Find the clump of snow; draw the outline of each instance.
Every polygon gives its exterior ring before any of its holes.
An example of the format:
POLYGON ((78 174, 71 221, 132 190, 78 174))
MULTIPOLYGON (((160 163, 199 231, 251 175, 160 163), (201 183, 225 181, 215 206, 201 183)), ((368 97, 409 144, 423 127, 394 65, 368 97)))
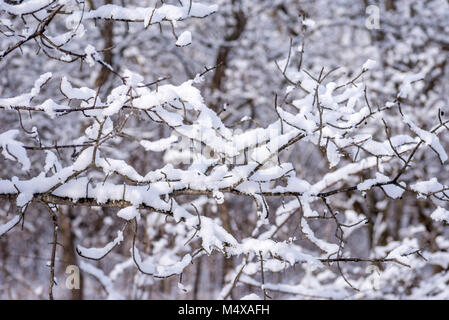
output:
POLYGON ((95 47, 89 44, 89 45, 86 46, 84 51, 86 55, 86 59, 85 60, 87 64, 91 67, 92 67, 96 64, 94 63, 99 60, 99 56, 97 51, 96 51, 95 47))
POLYGON ((22 143, 14 139, 19 133, 19 131, 14 129, 15 130, 10 130, 0 134, 0 145, 2 149, 2 155, 7 159, 21 163, 23 171, 28 171, 31 164, 26 151, 22 143))
POLYGON ((139 215, 139 212, 137 208, 133 206, 130 206, 119 210, 116 215, 123 219, 128 221, 133 219, 139 215))
POLYGON ((191 44, 192 40, 192 36, 190 31, 184 31, 178 38, 175 44, 179 47, 183 47, 191 44))
POLYGON ((432 149, 438 156, 442 164, 448 159, 448 156, 445 150, 441 144, 439 139, 437 135, 431 132, 429 132, 420 128, 414 124, 414 123, 408 116, 404 116, 403 118, 404 122, 408 124, 411 130, 418 135, 420 139, 424 141, 426 145, 429 145, 432 149))
POLYGON ((257 294, 253 293, 246 295, 241 298, 240 300, 262 300, 257 294))
POLYGON ((140 143, 147 151, 160 152, 164 151, 170 148, 174 142, 178 141, 179 137, 175 135, 171 135, 170 137, 163 139, 162 139, 155 141, 142 140, 140 143))
POLYGON ((436 192, 441 190, 445 187, 440 183, 439 183, 436 177, 433 178, 427 181, 421 181, 411 185, 411 189, 419 193, 420 194, 424 195, 436 192))
POLYGON ((17 224, 19 223, 22 217, 21 215, 16 215, 6 223, 2 225, 0 225, 0 237, 7 232, 17 224))
POLYGON ((370 70, 375 68, 377 64, 377 62, 373 60, 369 59, 363 64, 362 69, 363 70, 370 70))
POLYGON ((435 220, 436 221, 443 221, 449 223, 449 211, 444 208, 440 207, 439 207, 431 214, 431 218, 435 220))
POLYGON ((398 97, 402 98, 406 98, 410 95, 411 95, 413 91, 412 84, 417 81, 424 79, 425 75, 422 73, 418 73, 420 74, 408 74, 404 75, 401 88, 398 97))
POLYGON ((118 231, 117 236, 114 240, 110 242, 105 246, 101 248, 86 248, 82 246, 78 245, 77 248, 77 252, 82 256, 91 259, 98 260, 102 258, 107 255, 110 251, 123 241, 123 235, 122 231, 118 231))

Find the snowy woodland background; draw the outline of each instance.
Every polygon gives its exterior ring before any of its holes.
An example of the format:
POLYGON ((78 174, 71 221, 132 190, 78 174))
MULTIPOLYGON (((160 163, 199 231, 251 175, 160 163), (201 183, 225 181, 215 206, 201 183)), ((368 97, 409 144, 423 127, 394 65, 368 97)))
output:
POLYGON ((447 154, 449 143, 449 1, 445 0, 349 0, 215 0, 4 0, 0 2, 0 262, 0 299, 17 299, 445 299, 449 299, 449 180, 447 154))

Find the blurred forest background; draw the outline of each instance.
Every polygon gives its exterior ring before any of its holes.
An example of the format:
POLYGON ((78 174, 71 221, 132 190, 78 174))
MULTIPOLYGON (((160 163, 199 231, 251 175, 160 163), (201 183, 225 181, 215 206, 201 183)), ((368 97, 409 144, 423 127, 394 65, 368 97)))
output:
MULTIPOLYGON (((178 85, 211 67, 198 87, 208 107, 215 111, 229 128, 241 130, 265 127, 278 118, 274 107, 276 95, 282 96, 289 84, 280 69, 291 49, 290 66, 299 66, 314 76, 336 69, 328 78, 343 84, 357 76, 362 65, 369 59, 377 62, 377 66, 362 76, 371 106, 376 108, 396 99, 405 77, 418 74, 422 80, 410 83, 413 89, 400 98, 401 108, 421 129, 430 130, 449 109, 449 0, 387 0, 379 1, 357 0, 201 0, 205 4, 218 4, 218 11, 202 19, 192 18, 176 22, 176 35, 185 30, 192 32, 192 44, 182 47, 176 46, 171 23, 164 23, 144 28, 142 23, 129 23, 111 20, 88 20, 84 21, 85 35, 70 42, 73 50, 83 51, 87 44, 94 44, 104 61, 120 74, 129 69, 142 75, 148 82, 166 78, 161 84, 168 83, 178 85)), ((400 199, 389 199, 379 188, 366 193, 344 193, 331 199, 333 206, 348 221, 368 220, 347 236, 345 250, 359 257, 384 256, 395 247, 411 241, 418 251, 410 252, 411 268, 395 264, 345 263, 342 269, 352 286, 363 289, 378 281, 376 290, 358 291, 351 287, 333 267, 318 271, 298 265, 285 272, 266 272, 265 281, 282 285, 268 289, 270 298, 449 298, 448 281, 449 245, 446 223, 431 220, 430 215, 435 208, 431 202, 406 191, 400 199)), ((101 247, 113 239, 123 223, 115 214, 116 209, 103 207, 61 206, 59 212, 59 244, 56 253, 54 296, 59 299, 206 299, 223 297, 222 290, 239 270, 243 257, 227 257, 217 252, 200 257, 179 276, 157 279, 140 273, 129 258, 133 238, 131 229, 124 230, 124 242, 101 261, 86 261, 76 253, 75 246, 101 247), (81 265, 81 287, 78 291, 65 289, 67 265, 81 265)), ((24 224, 0 237, 0 299, 46 299, 52 236, 51 218, 44 206, 36 205, 27 209, 24 224)), ((79 61, 68 63, 50 58, 31 40, 0 61, 0 97, 13 97, 29 91, 36 79, 45 72, 52 72, 55 79, 67 76, 74 87, 101 88, 99 95, 103 100, 121 82, 107 67, 97 64, 93 67, 79 61)), ((72 113, 56 121, 43 114, 20 113, 12 111, 1 111, 0 116, 0 133, 12 129, 39 129, 40 139, 48 144, 69 144, 87 128, 90 119, 72 113)), ((131 118, 125 136, 105 148, 117 159, 124 159, 142 173, 161 167, 170 157, 169 152, 144 152, 131 137, 136 136, 150 140, 167 136, 171 129, 145 120, 144 115, 131 118)), ((178 196, 177 201, 185 204, 194 203, 204 216, 218 218, 225 229, 240 239, 250 235, 257 219, 254 202, 249 198, 226 194, 226 202, 217 204, 210 196, 178 196)), ((173 245, 178 224, 158 213, 142 216, 146 227, 138 233, 142 251, 164 258, 164 248, 173 245)), ((304 143, 290 147, 282 156, 294 164, 298 176, 312 183, 319 181, 323 175, 336 169, 329 169, 327 156, 312 144, 304 143)), ((413 167, 401 178, 408 183, 427 177, 437 177, 441 184, 449 184, 447 164, 441 166, 433 151, 417 152, 413 167)), ((76 5, 91 11, 107 3, 131 8, 162 6, 161 2, 154 0, 86 0, 76 5)), ((261 293, 251 278, 260 279, 256 271, 248 269, 229 297, 237 299, 252 292, 261 293)), ((309 224, 321 238, 334 242, 335 225, 333 221, 316 219, 309 224)), ((276 239, 283 240, 295 235, 300 241, 302 236, 298 229, 299 217, 294 216, 282 229, 276 239)), ((405 122, 398 121, 398 113, 395 109, 385 116, 390 130, 394 135, 409 131, 405 122)), ((45 162, 45 153, 28 150, 32 165, 29 176, 37 175, 45 162)), ((21 170, 2 157, 0 161, 0 177, 24 176, 21 170)), ((13 201, 3 198, 0 202, 0 222, 4 224, 17 209, 13 201)), ((40 95, 62 101, 58 80, 53 80, 42 88, 40 95)), ((385 138, 384 124, 374 121, 366 124, 364 133, 385 138)), ((22 23, 19 16, 11 16, 0 10, 0 18, 12 20, 10 28, 2 19, 0 32, 5 33, 22 23)), ((74 149, 60 149, 57 153, 61 163, 73 162, 74 149)), ((66 28, 62 19, 49 25, 50 34, 66 28)), ((269 198, 269 207, 280 207, 283 199, 269 198)), ((361 181, 371 176, 363 171, 354 176, 354 181, 361 181)), ((7 49, 9 38, 0 36, 0 50, 7 49)), ((344 156, 339 166, 352 161, 350 156, 344 156)), ((441 143, 447 148, 449 139, 442 134, 441 143)), ((315 250, 304 241, 303 248, 315 250)), ((1 1, 12 5, 22 1, 1 1)), ((179 5, 178 0, 162 2, 179 5)))

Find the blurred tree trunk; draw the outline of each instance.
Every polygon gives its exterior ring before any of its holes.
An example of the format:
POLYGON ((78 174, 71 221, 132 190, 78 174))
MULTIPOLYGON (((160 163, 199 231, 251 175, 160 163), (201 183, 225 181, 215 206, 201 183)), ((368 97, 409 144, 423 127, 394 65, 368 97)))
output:
MULTIPOLYGON (((219 47, 215 63, 217 67, 215 70, 210 87, 212 90, 216 90, 223 91, 223 82, 225 78, 225 72, 228 67, 229 57, 232 47, 229 43, 230 42, 238 40, 244 32, 247 22, 247 18, 241 8, 235 8, 233 11, 233 16, 235 23, 230 29, 230 33, 224 37, 224 43, 219 47)), ((218 112, 218 103, 214 103, 216 104, 211 104, 211 109, 218 112)), ((233 0, 232 1, 233 6, 237 7, 241 1, 233 0)))
MULTIPOLYGON (((78 257, 75 250, 74 239, 75 239, 74 235, 72 231, 72 224, 73 208, 69 207, 61 208, 59 217, 59 232, 61 243, 63 247, 63 254, 62 259, 66 268, 69 265, 74 265, 78 266, 78 257)), ((83 300, 83 279, 80 273, 80 289, 72 289, 70 300, 83 300)))
MULTIPOLYGON (((106 20, 101 24, 103 24, 100 29, 101 35, 104 41, 104 49, 107 49, 103 53, 103 61, 112 67, 113 63, 113 56, 112 49, 114 45, 113 38, 113 28, 114 24, 113 20, 106 20)), ((106 67, 103 64, 100 71, 95 81, 95 87, 100 87, 104 85, 107 81, 110 74, 110 70, 106 67)), ((104 3, 106 5, 114 3, 112 0, 105 0, 104 3)), ((94 5, 93 0, 89 0, 89 4, 92 9, 94 9, 94 5)))

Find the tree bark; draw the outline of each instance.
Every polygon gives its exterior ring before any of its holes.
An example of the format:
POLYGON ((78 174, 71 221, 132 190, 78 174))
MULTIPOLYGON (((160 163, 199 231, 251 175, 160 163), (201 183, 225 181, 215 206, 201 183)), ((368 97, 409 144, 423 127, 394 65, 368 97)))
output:
MULTIPOLYGON (((74 239, 74 235, 72 231, 72 220, 73 208, 69 207, 59 209, 61 213, 59 217, 59 231, 61 243, 63 247, 63 255, 62 259, 64 262, 65 268, 69 265, 74 265, 78 266, 78 257, 75 250, 74 239)), ((71 289, 70 300, 83 300, 83 279, 80 273, 80 289, 71 289)))

